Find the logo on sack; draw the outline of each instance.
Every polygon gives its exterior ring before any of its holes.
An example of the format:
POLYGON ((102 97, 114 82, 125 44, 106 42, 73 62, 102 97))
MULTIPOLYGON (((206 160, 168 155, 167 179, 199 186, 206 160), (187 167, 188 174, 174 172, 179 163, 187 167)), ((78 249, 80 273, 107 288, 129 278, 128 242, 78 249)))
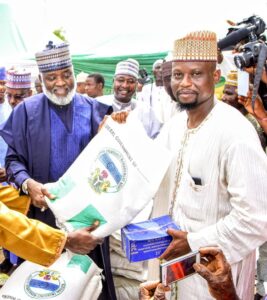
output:
POLYGON ((97 157, 93 166, 93 171, 90 176, 88 180, 91 187, 95 192, 99 194, 104 193, 114 193, 119 191, 124 185, 126 181, 127 177, 127 166, 125 162, 124 158, 120 152, 114 149, 106 148, 99 153, 97 157))
POLYGON ((62 293, 64 290, 66 286, 66 282, 65 281, 62 277, 59 272, 47 269, 45 269, 45 270, 33 272, 26 280, 24 288, 27 295, 31 297, 36 299, 47 298, 52 298, 62 293))

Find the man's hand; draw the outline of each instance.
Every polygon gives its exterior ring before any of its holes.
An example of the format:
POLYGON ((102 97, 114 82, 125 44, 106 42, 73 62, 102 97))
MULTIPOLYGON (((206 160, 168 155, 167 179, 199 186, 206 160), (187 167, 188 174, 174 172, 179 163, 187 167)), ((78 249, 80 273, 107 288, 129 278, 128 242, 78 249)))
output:
POLYGON ((115 112, 111 114, 112 119, 118 123, 120 124, 125 123, 126 123, 127 118, 129 114, 129 111, 122 111, 120 112, 115 112))
POLYGON ((169 291, 170 289, 168 286, 166 287, 158 281, 150 281, 140 284, 139 293, 139 300, 150 300, 152 296, 154 300, 165 300, 165 292, 169 291))
POLYGON ((167 233, 172 236, 173 240, 165 251, 160 257, 160 259, 170 260, 178 257, 182 255, 186 254, 191 251, 190 247, 187 240, 187 235, 188 233, 183 231, 172 229, 171 228, 167 230, 167 233))
POLYGON ((120 124, 125 123, 129 114, 129 112, 127 111, 123 111, 119 112, 115 112, 110 115, 110 116, 108 115, 104 116, 104 117, 100 124, 99 125, 98 132, 102 129, 106 122, 109 117, 110 117, 115 121, 120 124))
POLYGON ((76 230, 76 231, 69 233, 68 234, 66 243, 64 248, 68 249, 74 253, 81 254, 87 254, 91 251, 98 245, 103 243, 103 239, 102 238, 98 238, 92 235, 91 232, 96 229, 99 225, 99 221, 96 221, 92 226, 76 230))
POLYGON ((44 185, 32 179, 29 179, 27 183, 28 192, 31 199, 32 204, 36 207, 41 208, 46 208, 48 207, 46 202, 45 200, 45 196, 49 198, 50 199, 54 199, 55 197, 54 195, 50 194, 46 188, 45 189, 44 185))
MULTIPOLYGON (((253 74, 254 75, 256 71, 256 66, 252 67, 244 68, 243 70, 249 73, 249 74, 253 74)), ((267 83, 267 73, 265 68, 264 67, 261 79, 261 81, 265 83, 266 85, 267 83)))
POLYGON ((6 169, 2 167, 0 167, 0 182, 3 182, 7 180, 6 171, 6 169))
POLYGON ((247 97, 241 96, 238 97, 238 102, 244 106, 247 111, 257 119, 263 119, 267 117, 267 113, 259 96, 256 97, 255 102, 254 110, 253 112, 252 103, 252 91, 250 90, 247 95, 247 97))
POLYGON ((224 255, 220 249, 215 247, 209 247, 205 248, 201 248, 199 252, 202 258, 200 263, 194 264, 194 268, 199 275, 206 279, 208 284, 210 293, 215 299, 220 300, 234 300, 238 299, 236 294, 235 289, 232 278, 231 268, 224 255))

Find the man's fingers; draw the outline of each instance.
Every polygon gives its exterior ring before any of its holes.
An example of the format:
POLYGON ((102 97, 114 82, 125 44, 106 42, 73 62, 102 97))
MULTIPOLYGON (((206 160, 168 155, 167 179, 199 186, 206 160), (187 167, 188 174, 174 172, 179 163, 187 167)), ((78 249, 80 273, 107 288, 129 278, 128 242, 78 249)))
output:
POLYGON ((159 284, 156 289, 154 295, 154 300, 164 300, 166 299, 165 294, 165 292, 169 291, 171 289, 167 286, 166 288, 163 284, 159 284))
POLYGON ((179 256, 179 254, 177 254, 173 245, 173 243, 170 243, 170 244, 167 248, 162 254, 160 257, 160 259, 169 260, 173 259, 179 256))
POLYGON ((140 284, 140 288, 144 288, 149 291, 155 289, 156 289, 157 285, 158 287, 159 281, 148 281, 140 284))
POLYGON ((128 116, 129 112, 124 111, 120 112, 112 113, 111 116, 113 120, 119 123, 125 123, 128 116))
POLYGON ((50 193, 49 192, 45 187, 42 187, 41 190, 43 195, 44 195, 50 199, 51 199, 51 200, 56 198, 56 196, 50 193))
POLYGON ((208 254, 215 256, 219 253, 222 253, 221 249, 217 247, 202 247, 204 248, 200 248, 199 251, 202 257, 203 256, 204 256, 208 254))
POLYGON ((94 231, 100 224, 99 220, 95 220, 93 224, 91 226, 87 227, 87 230, 90 232, 94 231))
POLYGON ((209 282, 210 282, 210 281, 212 274, 207 267, 201 264, 197 263, 196 262, 193 266, 195 270, 198 274, 209 282))

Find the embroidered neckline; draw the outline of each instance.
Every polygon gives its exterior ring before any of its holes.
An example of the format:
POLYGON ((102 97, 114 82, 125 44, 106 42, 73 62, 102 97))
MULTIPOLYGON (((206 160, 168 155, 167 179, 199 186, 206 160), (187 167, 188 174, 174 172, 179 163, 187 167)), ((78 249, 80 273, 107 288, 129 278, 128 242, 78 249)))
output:
POLYGON ((169 210, 169 214, 172 218, 173 217, 173 213, 174 207, 176 203, 177 193, 178 188, 180 187, 182 174, 183 173, 184 163, 184 156, 187 148, 189 137, 197 133, 206 123, 211 117, 213 115, 214 109, 217 103, 215 101, 215 105, 209 113, 204 119, 198 126, 198 127, 190 129, 187 126, 187 120, 186 122, 185 127, 185 132, 181 142, 181 146, 178 152, 176 163, 176 169, 174 182, 174 186, 172 194, 172 197, 169 210))

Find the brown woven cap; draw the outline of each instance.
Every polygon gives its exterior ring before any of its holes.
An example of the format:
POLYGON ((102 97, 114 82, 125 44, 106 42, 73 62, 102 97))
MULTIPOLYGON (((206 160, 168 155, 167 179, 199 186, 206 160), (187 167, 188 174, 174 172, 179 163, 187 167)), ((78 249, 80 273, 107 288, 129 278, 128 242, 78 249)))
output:
POLYGON ((174 43, 173 56, 173 60, 177 61, 217 61, 217 41, 215 32, 205 31, 195 31, 197 32, 192 32, 188 34, 184 37, 180 39, 177 39, 174 43))

